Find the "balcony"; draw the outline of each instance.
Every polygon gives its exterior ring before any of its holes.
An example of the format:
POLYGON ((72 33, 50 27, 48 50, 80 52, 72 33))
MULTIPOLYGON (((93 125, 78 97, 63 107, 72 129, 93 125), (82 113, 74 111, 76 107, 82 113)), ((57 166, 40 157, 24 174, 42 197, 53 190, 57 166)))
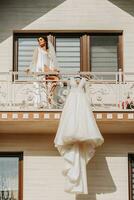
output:
POLYGON ((79 81, 79 77, 86 77, 86 84, 85 89, 88 99, 93 111, 98 124, 103 134, 104 133, 133 133, 134 127, 134 113, 133 115, 134 107, 134 73, 124 73, 120 72, 114 73, 102 72, 90 73, 86 72, 74 73, 64 73, 59 74, 59 80, 55 81, 47 79, 48 76, 56 74, 36 73, 33 74, 21 72, 12 72, 6 73, 2 72, 4 73, 0 73, 0 133, 55 133, 57 128, 61 113, 62 109, 64 105, 70 89, 70 77, 74 77, 79 81), (35 99, 39 93, 40 102, 36 102, 35 99))

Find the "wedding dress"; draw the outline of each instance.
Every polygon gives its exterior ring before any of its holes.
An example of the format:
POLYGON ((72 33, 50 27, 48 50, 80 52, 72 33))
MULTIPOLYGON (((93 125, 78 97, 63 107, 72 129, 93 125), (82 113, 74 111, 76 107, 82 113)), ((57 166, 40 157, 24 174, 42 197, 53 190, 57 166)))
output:
POLYGON ((86 165, 93 156, 95 152, 96 147, 101 145, 104 141, 104 140, 98 128, 85 91, 85 87, 86 81, 83 77, 77 86, 77 84, 74 78, 71 78, 70 83, 71 89, 66 101, 65 105, 63 109, 59 125, 56 136, 54 142, 60 154, 64 157, 65 163, 65 168, 63 172, 66 179, 65 191, 72 193, 88 193, 87 184, 86 169, 86 165))

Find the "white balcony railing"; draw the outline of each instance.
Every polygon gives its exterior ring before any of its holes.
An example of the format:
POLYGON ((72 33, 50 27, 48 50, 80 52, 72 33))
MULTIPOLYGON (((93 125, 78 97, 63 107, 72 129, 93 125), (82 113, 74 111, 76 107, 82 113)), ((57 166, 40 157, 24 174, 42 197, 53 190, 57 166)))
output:
POLYGON ((134 107, 134 73, 125 73, 119 72, 115 73, 101 72, 91 73, 87 72, 73 73, 69 73, 59 74, 59 80, 54 83, 54 81, 45 79, 50 74, 44 73, 39 73, 33 74, 21 72, 11 72, 7 73, 0 73, 0 111, 43 111, 48 110, 52 111, 57 110, 62 110, 66 99, 70 89, 69 82, 69 78, 78 75, 86 77, 86 92, 93 110, 100 111, 127 111, 125 110, 133 111, 134 107), (40 100, 36 103, 35 99, 39 95, 40 100), (54 86, 52 91, 52 85, 54 86))

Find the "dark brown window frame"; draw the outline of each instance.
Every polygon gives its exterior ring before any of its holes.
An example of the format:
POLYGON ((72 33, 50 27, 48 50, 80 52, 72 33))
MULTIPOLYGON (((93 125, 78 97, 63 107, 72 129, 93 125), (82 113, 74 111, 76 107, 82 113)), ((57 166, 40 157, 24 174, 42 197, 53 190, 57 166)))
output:
POLYGON ((25 37, 37 37, 41 35, 49 35, 53 44, 54 44, 55 47, 56 39, 56 37, 60 36, 61 37, 67 37, 65 36, 72 37, 80 36, 80 71, 91 71, 91 62, 90 57, 91 59, 90 52, 91 36, 94 35, 117 35, 118 37, 118 69, 120 69, 123 71, 124 71, 123 64, 123 30, 16 30, 14 31, 13 32, 13 71, 18 71, 18 38, 25 37))
POLYGON ((132 200, 132 194, 133 196, 132 191, 132 164, 131 163, 133 159, 134 161, 134 153, 129 153, 128 156, 128 186, 129 196, 129 200, 132 200))
POLYGON ((18 189, 19 189, 18 193, 19 197, 18 195, 19 200, 23 200, 23 152, 0 152, 0 157, 18 157, 19 159, 19 170, 18 168, 19 172, 18 177, 19 178, 19 182, 18 189))

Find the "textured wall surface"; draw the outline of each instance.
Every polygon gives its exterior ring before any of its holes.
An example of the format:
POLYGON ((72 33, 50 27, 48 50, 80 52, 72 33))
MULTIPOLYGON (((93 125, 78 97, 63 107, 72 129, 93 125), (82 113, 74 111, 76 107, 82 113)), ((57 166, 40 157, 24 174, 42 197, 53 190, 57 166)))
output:
POLYGON ((12 35, 12 31, 17 29, 21 29, 23 28, 30 23, 34 21, 48 12, 59 5, 60 4, 66 0, 48 0, 50 1, 44 0, 22 0, 24 1, 18 0, 9 0, 3 1, 5 0, 0 0, 0 42, 4 41, 6 38, 12 35))
POLYGON ((7 71, 12 69, 12 30, 17 29, 23 29, 27 30, 30 29, 34 29, 39 30, 44 29, 57 29, 59 30, 64 29, 69 30, 67 29, 77 30, 75 29, 100 30, 124 30, 123 44, 124 48, 123 52, 124 64, 125 71, 134 71, 133 62, 134 64, 134 58, 133 54, 134 50, 134 18, 132 14, 134 8, 134 4, 132 0, 126 2, 122 0, 117 1, 111 0, 112 1, 104 0, 69 0, 63 1, 59 0, 55 1, 51 0, 52 1, 36 0, 32 1, 30 0, 21 2, 21 1, 4 1, 2 0, 0 8, 0 59, 0 71, 7 71))
POLYGON ((53 144, 54 136, 46 135, 5 135, 0 134, 0 151, 24 151, 24 165, 23 169, 24 173, 24 200, 39 200, 43 199, 68 200, 115 200, 123 199, 121 200, 128 200, 128 152, 134 152, 134 135, 115 135, 117 134, 106 136, 104 134, 105 142, 102 146, 98 148, 94 157, 88 164, 87 168, 88 184, 89 195, 78 195, 76 198, 74 195, 65 193, 64 190, 64 178, 62 175, 62 171, 64 164, 63 159, 59 155, 53 144))

